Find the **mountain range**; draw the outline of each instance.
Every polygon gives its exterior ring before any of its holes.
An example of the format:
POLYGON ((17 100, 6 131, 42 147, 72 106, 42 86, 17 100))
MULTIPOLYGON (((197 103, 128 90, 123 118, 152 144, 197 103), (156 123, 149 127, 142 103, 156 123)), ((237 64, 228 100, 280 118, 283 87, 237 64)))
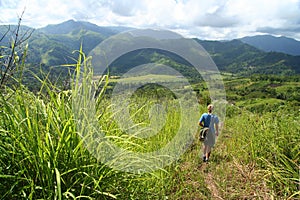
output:
POLYGON ((298 56, 296 55, 300 55, 300 41, 294 40, 296 39, 288 38, 283 36, 279 37, 277 37, 270 35, 258 35, 256 36, 249 37, 244 37, 240 39, 243 42, 253 46, 264 51, 269 52, 280 52, 288 54, 298 56))
MULTIPOLYGON (((300 73, 300 42, 291 38, 277 37, 267 35, 260 36, 246 37, 238 39, 226 41, 212 41, 202 40, 195 38, 196 41, 202 45, 211 56, 218 67, 220 71, 243 75, 260 74, 269 74, 292 75, 300 73)), ((28 40, 29 46, 27 62, 33 66, 37 66, 41 65, 50 67, 73 63, 76 56, 73 52, 79 49, 82 44, 83 51, 87 54, 101 42, 107 38, 120 32, 133 29, 129 27, 101 27, 88 22, 70 20, 65 22, 36 29, 28 40)), ((117 61, 118 65, 110 72, 113 74, 118 74, 122 73, 128 69, 131 61, 134 65, 157 61, 164 61, 168 60, 176 66, 180 63, 180 69, 187 74, 193 74, 194 72, 189 65, 177 57, 164 52, 153 50, 142 50, 139 52, 135 52, 137 56, 130 55, 117 61)), ((0 41, 0 45, 6 46, 9 45, 9 40, 8 35, 0 41)), ((0 26, 0 39, 7 29, 7 26, 0 26)), ((31 27, 22 27, 22 30, 27 30, 31 27)))

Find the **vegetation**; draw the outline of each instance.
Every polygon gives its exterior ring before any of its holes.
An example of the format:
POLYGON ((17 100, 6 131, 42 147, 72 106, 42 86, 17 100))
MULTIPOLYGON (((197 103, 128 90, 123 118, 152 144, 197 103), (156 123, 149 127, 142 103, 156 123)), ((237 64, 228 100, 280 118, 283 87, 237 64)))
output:
MULTIPOLYGON (((1 187, 0 195, 2 199, 64 199, 68 198, 75 199, 83 198, 96 199, 113 199, 117 198, 121 199, 140 198, 144 197, 163 198, 173 183, 167 178, 171 172, 171 166, 148 174, 137 175, 118 171, 108 167, 98 161, 88 150, 84 144, 83 139, 79 135, 76 118, 72 109, 72 96, 66 92, 57 93, 55 86, 45 80, 42 84, 46 91, 40 95, 35 94, 22 87, 13 90, 7 88, 1 92, 1 106, 2 108, 0 117, 1 149, 0 161, 1 165, 0 171, 1 187)), ((115 136, 115 140, 119 140, 120 146, 132 143, 134 138, 124 138, 119 130, 115 130, 115 125, 110 123, 112 115, 112 113, 106 113, 98 119, 103 124, 102 131, 115 136)), ((100 105, 99 112, 107 106, 106 103, 100 105)), ((137 148, 136 144, 131 148, 137 148)), ((77 67, 80 66, 80 61, 77 67)))
MULTIPOLYGON (((123 103, 134 123, 125 130, 117 123, 116 116, 122 111, 113 108, 111 92, 117 81, 121 84, 138 83, 140 77, 124 78, 111 81, 106 75, 97 82, 93 82, 93 73, 90 63, 90 58, 85 56, 82 49, 74 54, 78 56, 76 64, 64 65, 72 79, 64 91, 61 82, 53 80, 56 75, 45 73, 38 74, 32 73, 39 85, 33 90, 22 83, 27 76, 9 76, 18 84, 3 84, 0 90, 0 199, 211 199, 215 198, 232 199, 298 199, 300 195, 299 165, 300 161, 299 96, 299 75, 292 76, 255 74, 246 78, 228 72, 223 74, 227 95, 228 105, 226 111, 226 119, 221 126, 222 131, 208 164, 202 162, 201 144, 195 132, 185 134, 195 140, 185 143, 186 152, 167 165, 155 168, 150 160, 130 156, 127 152, 142 153, 152 152, 164 147, 173 139, 180 128, 187 124, 180 109, 181 104, 174 93, 165 87, 159 86, 158 80, 139 88, 130 98, 128 104, 123 103), (107 157, 100 147, 108 142, 112 143, 125 150, 115 157, 107 157), (165 121, 161 126, 152 126, 151 113, 162 115, 157 122, 165 121), (146 173, 132 173, 129 167, 139 167, 140 165, 149 167, 146 173), (105 135, 105 140, 97 140, 98 133, 105 135), (90 129, 86 120, 92 121, 96 125, 90 129), (100 151, 96 155, 89 147, 95 147, 100 151), (91 85, 100 90, 91 91, 91 85), (157 134, 149 135, 154 130, 157 134), (95 109, 86 110, 90 106, 95 109), (129 130, 134 134, 127 134, 129 130)), ((185 99, 187 103, 191 102, 195 106, 189 107, 194 113, 195 128, 200 114, 206 111, 206 104, 210 103, 209 92, 204 82, 198 80, 193 82, 193 88, 198 98, 198 104, 196 99, 185 99)), ((20 70, 28 67, 23 58, 21 62, 15 63, 20 70)), ((159 79, 167 79, 176 82, 176 77, 160 75, 159 79)), ((170 63, 166 57, 153 53, 161 61, 170 63)), ((157 77, 152 74, 144 76, 152 78, 157 77)), ((6 54, 1 54, 3 59, 6 54)))
POLYGON ((299 74, 299 56, 293 56, 286 54, 282 53, 272 52, 266 53, 252 46, 245 44, 239 40, 235 40, 222 42, 216 41, 201 41, 196 39, 210 54, 216 64, 220 70, 244 76, 249 76, 255 74, 282 75, 286 75, 290 76, 295 74, 299 74))

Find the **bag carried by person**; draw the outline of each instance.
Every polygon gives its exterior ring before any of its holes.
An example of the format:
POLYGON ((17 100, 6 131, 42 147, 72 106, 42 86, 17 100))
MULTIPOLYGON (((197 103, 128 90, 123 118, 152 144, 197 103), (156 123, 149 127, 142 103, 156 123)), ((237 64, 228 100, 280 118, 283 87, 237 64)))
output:
POLYGON ((204 141, 208 132, 209 128, 207 127, 202 127, 200 130, 199 139, 200 141, 204 141))

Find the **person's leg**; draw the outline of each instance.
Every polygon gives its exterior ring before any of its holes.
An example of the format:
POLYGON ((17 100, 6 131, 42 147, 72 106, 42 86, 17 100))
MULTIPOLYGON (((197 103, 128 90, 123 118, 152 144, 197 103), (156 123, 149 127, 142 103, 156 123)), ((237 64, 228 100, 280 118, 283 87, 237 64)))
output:
POLYGON ((205 153, 206 161, 208 161, 209 160, 211 149, 209 145, 207 145, 206 148, 206 155, 205 153))
POLYGON ((209 145, 205 145, 204 143, 203 148, 203 160, 204 162, 208 161, 209 157, 210 157, 211 147, 209 145))
POLYGON ((207 145, 203 144, 203 161, 206 161, 206 157, 207 145))
POLYGON ((206 147, 206 155, 205 153, 206 157, 206 161, 207 161, 209 160, 212 148, 214 146, 215 140, 214 135, 210 130, 207 136, 206 147))

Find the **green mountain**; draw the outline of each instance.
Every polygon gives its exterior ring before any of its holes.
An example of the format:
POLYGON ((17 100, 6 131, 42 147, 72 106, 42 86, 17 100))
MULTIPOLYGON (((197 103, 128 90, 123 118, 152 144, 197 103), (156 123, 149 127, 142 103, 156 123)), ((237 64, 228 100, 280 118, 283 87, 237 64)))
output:
POLYGON ((289 75, 300 74, 300 56, 294 56, 282 53, 274 52, 265 52, 254 47, 250 45, 244 43, 239 40, 225 41, 222 42, 218 41, 203 41, 196 39, 210 54, 212 58, 220 70, 236 74, 244 75, 259 74, 268 74, 289 75))
MULTIPOLYGON (((73 52, 79 49, 82 44, 83 51, 87 54, 101 42, 108 37, 123 31, 131 29, 127 27, 101 27, 88 22, 70 20, 59 24, 51 25, 35 30, 29 40, 29 49, 27 63, 34 67, 43 65, 47 67, 57 66, 74 63, 77 56, 73 52)), ((300 56, 294 56, 283 53, 271 52, 265 52, 255 47, 238 40, 224 41, 207 41, 195 39, 198 42, 206 49, 220 70, 220 71, 243 75, 260 74, 271 74, 292 75, 300 73, 300 56)), ((150 62, 157 62, 170 65, 177 69, 185 75, 192 77, 196 72, 187 62, 177 56, 170 53, 157 50, 143 50, 129 53, 123 56, 115 62, 110 73, 115 74, 121 74, 125 72, 133 66, 150 62)), ((4 37, 0 43, 0 45, 9 46, 9 37, 4 37)), ((8 26, 0 26, 0 38, 2 38, 8 26)), ((23 30, 27 30, 30 28, 21 26, 23 30)))
POLYGON ((259 35, 255 36, 250 36, 239 39, 245 43, 246 43, 264 51, 269 52, 280 52, 292 55, 299 56, 300 54, 300 41, 298 41, 294 39, 281 36, 282 37, 277 37, 269 35, 259 35))
MULTIPOLYGON (((250 45, 244 43, 239 40, 223 41, 209 41, 194 39, 208 52, 220 71, 223 72, 227 72, 239 75, 248 76, 254 74, 292 75, 299 74, 300 72, 300 56, 294 56, 282 53, 274 52, 265 52, 250 45)), ((173 67, 184 75, 192 79, 198 79, 199 78, 197 71, 182 58, 171 53, 159 50, 148 49, 129 53, 121 57, 112 64, 111 72, 115 74, 123 74, 131 68, 138 65, 152 62, 156 62, 173 67)))
POLYGON ((30 51, 34 52, 29 60, 35 63, 42 63, 46 65, 59 65, 74 62, 74 58, 77 56, 72 55, 72 51, 79 50, 81 44, 84 52, 88 53, 106 38, 117 33, 121 31, 126 30, 126 27, 100 27, 96 25, 92 24, 88 22, 78 22, 73 20, 69 20, 60 24, 54 25, 49 25, 41 29, 37 29, 30 39, 29 41, 30 47, 30 51))

